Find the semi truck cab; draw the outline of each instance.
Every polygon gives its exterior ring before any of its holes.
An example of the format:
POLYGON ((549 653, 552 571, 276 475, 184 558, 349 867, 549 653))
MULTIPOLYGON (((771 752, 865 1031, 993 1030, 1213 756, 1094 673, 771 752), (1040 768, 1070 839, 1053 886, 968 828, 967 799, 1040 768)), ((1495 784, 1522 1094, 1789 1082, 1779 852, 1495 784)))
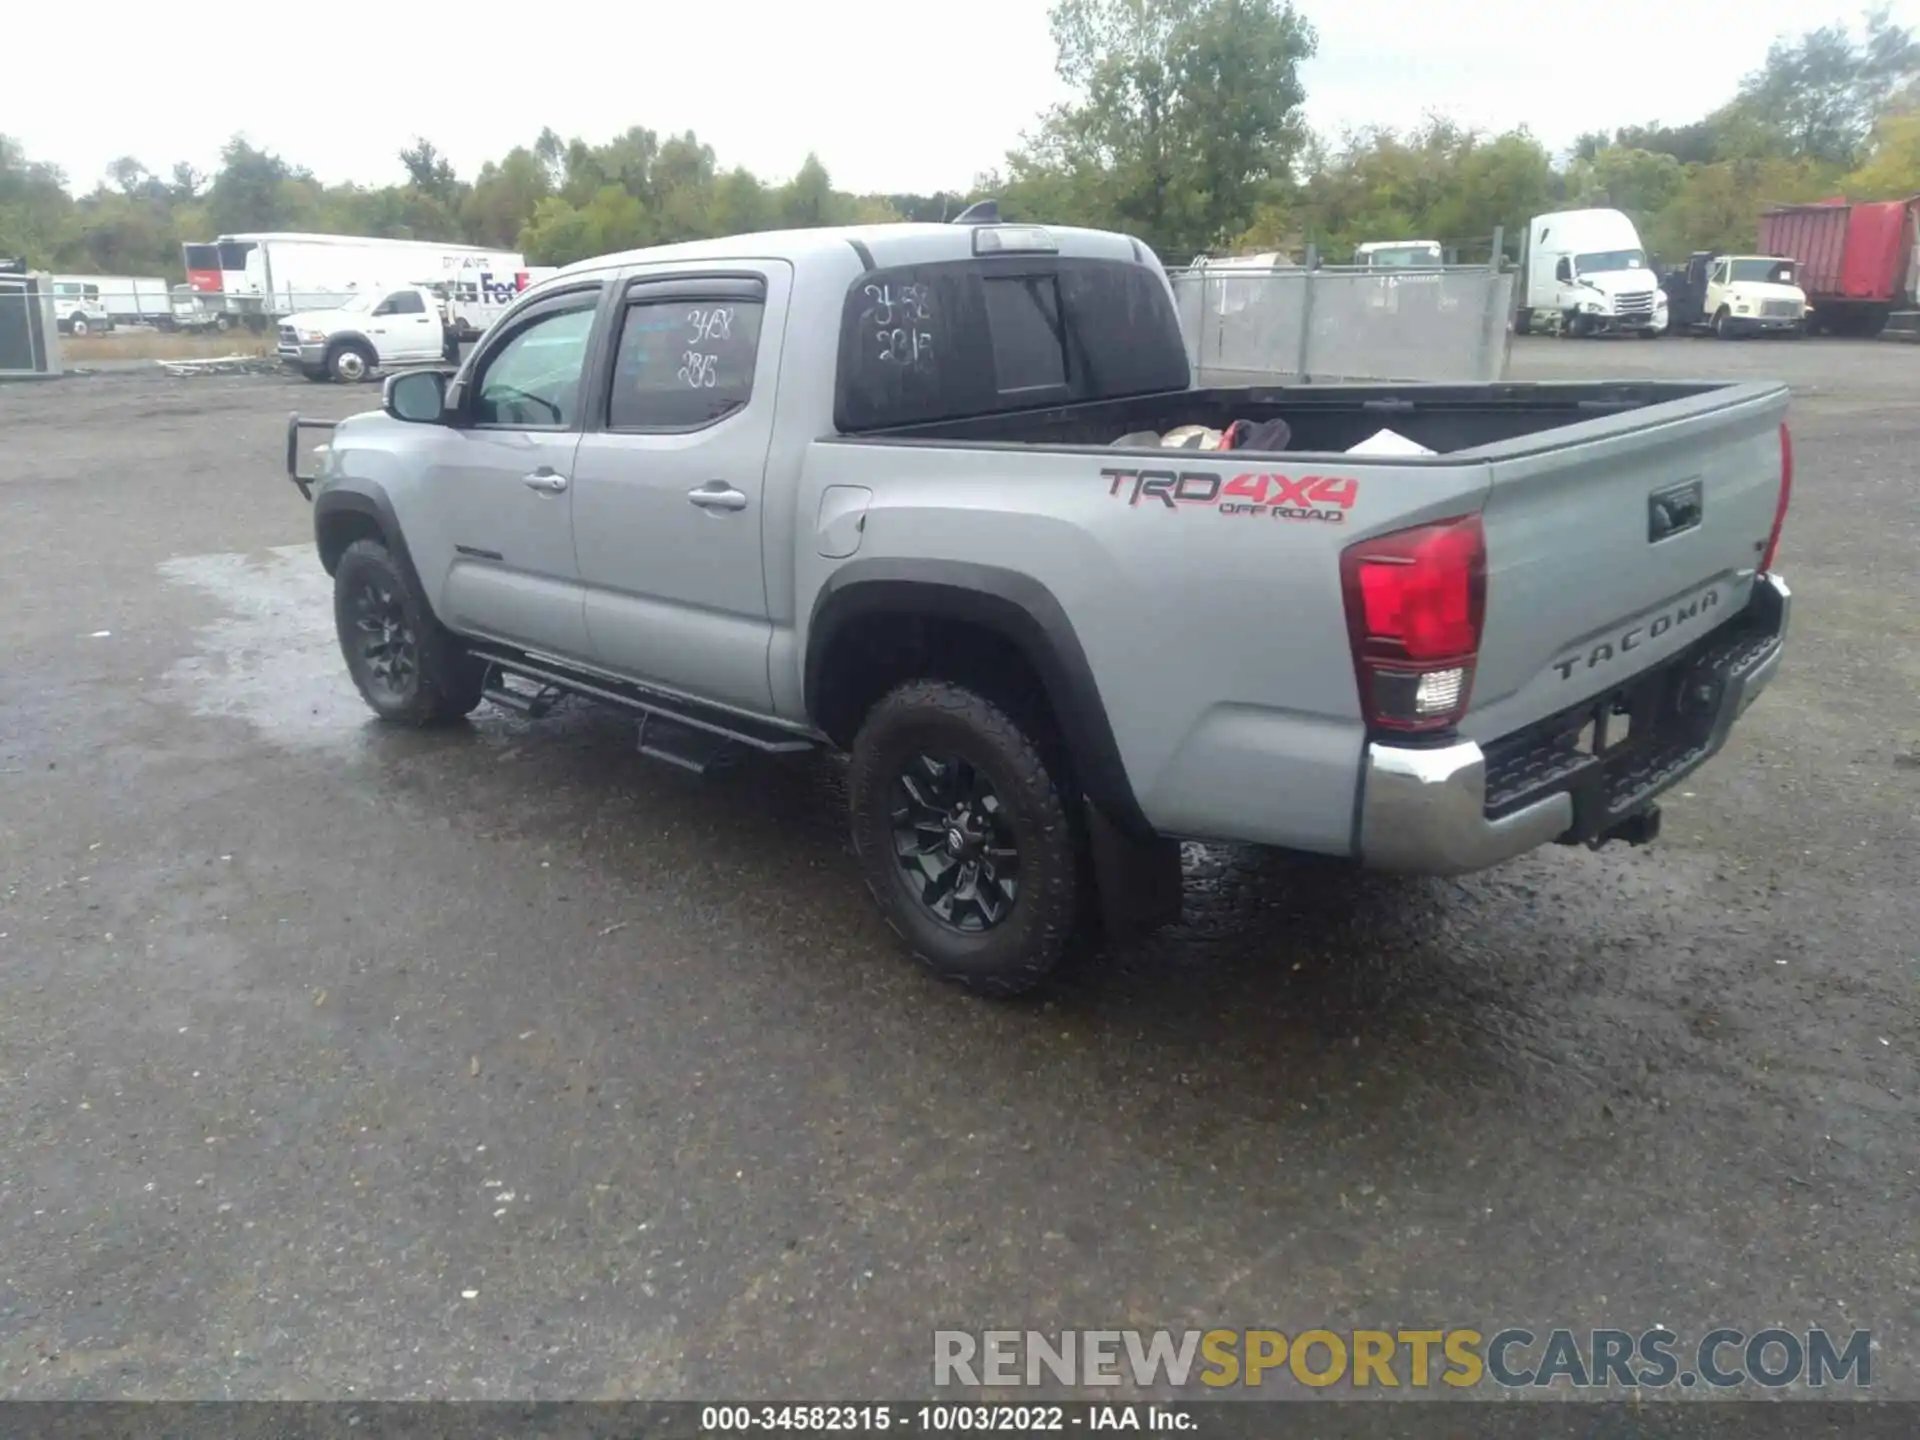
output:
POLYGON ((1653 339, 1668 329, 1668 302, 1631 219, 1618 210, 1592 209, 1537 216, 1529 225, 1525 300, 1516 317, 1515 331, 1525 335, 1534 327, 1576 337, 1605 333, 1630 333, 1653 339))

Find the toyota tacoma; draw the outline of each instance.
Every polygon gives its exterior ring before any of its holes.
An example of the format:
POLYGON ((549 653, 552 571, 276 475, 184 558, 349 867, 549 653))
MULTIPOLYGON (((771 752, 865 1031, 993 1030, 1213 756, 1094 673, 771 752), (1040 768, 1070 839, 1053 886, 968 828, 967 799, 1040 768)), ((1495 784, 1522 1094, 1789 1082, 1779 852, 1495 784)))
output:
POLYGON ((406 726, 452 721, 487 701, 533 716, 576 696, 629 709, 644 752, 701 772, 744 752, 846 751, 852 842, 865 883, 906 946, 939 975, 991 995, 1038 983, 1083 920, 1136 930, 1178 917, 1181 838, 1255 843, 1424 875, 1470 872, 1545 845, 1651 841, 1661 795, 1714 754, 1779 665, 1790 599, 1773 566, 1793 476, 1786 389, 1773 383, 1573 383, 1195 389, 1168 279, 1152 253, 1129 236, 968 215, 964 224, 828 228, 700 241, 582 261, 525 292, 456 371, 415 371, 387 381, 381 409, 336 424, 289 419, 286 468, 309 498, 347 670, 377 716, 406 726), (300 436, 315 424, 331 430, 308 458, 300 436), (1167 448, 1173 430, 1216 448, 1167 448), (1386 429, 1398 443, 1348 453, 1386 429))

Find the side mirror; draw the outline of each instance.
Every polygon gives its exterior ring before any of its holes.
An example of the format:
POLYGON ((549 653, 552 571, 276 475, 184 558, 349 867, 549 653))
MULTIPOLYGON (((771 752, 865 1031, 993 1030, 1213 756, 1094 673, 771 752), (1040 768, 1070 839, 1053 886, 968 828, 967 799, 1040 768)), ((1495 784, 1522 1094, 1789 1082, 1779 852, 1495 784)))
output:
POLYGON ((412 371, 388 377, 383 388, 382 407, 386 414, 396 419, 412 423, 440 423, 446 416, 447 375, 437 371, 412 371))
POLYGON ((1562 283, 1571 283, 1573 279, 1571 264, 1567 258, 1563 257, 1556 264, 1555 274, 1556 280, 1562 283))

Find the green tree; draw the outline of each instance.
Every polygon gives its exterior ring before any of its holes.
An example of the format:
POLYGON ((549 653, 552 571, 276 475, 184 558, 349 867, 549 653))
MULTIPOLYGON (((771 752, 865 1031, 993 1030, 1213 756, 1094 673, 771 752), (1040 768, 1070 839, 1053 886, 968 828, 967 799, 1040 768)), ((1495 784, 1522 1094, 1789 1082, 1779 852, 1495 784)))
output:
POLYGON ((400 151, 399 158, 408 175, 412 188, 423 195, 431 197, 444 206, 457 209, 462 199, 464 190, 452 165, 429 140, 417 137, 413 145, 400 151))
POLYGON ((498 163, 488 162, 482 168, 462 207, 461 216, 468 238, 477 243, 504 248, 513 247, 524 228, 536 221, 541 203, 552 195, 551 167, 530 149, 517 146, 498 163))
POLYGON ((1744 81, 1735 106, 1762 130, 1776 137, 1782 152, 1797 158, 1840 167, 1858 163, 1876 118, 1892 98, 1920 77, 1920 47, 1909 29, 1893 22, 1885 4, 1867 14, 1863 33, 1857 37, 1843 24, 1829 24, 1792 38, 1775 41, 1762 68, 1744 81))
POLYGON ((829 174, 817 156, 809 153, 798 171, 778 192, 775 198, 775 210, 780 224, 788 228, 808 228, 840 223, 845 212, 840 197, 833 191, 829 174))
POLYGON ((236 135, 222 148, 222 167, 208 193, 208 213, 218 233, 289 229, 295 212, 304 208, 299 191, 288 186, 289 181, 308 179, 276 154, 253 146, 242 136, 236 135))
POLYGON ((1883 117, 1876 127, 1865 163, 1840 182, 1840 191, 1853 199, 1866 200, 1902 198, 1920 193, 1920 111, 1909 111, 1883 117))
POLYGON ((1566 175, 1566 198, 1570 204, 1609 207, 1625 211, 1637 221, 1644 221, 1670 204, 1683 188, 1686 179, 1683 165, 1672 155, 1614 145, 1602 150, 1589 160, 1573 162, 1566 175))
POLYGON ((713 233, 720 235, 749 233, 769 229, 776 223, 773 199, 759 179, 744 168, 735 168, 717 180, 714 187, 710 215, 713 233))
POLYGON ((1066 206, 1075 220, 1110 215, 1166 255, 1193 253, 1245 231, 1261 203, 1290 180, 1290 164, 1305 138, 1298 110, 1305 96, 1298 66, 1315 52, 1315 32, 1286 0, 1058 0, 1049 14, 1060 76, 1077 92, 1075 100, 1054 110, 1008 166, 1022 208, 1036 202, 1066 206))
POLYGON ((74 242, 75 232, 74 203, 65 188, 65 177, 56 166, 30 160, 21 146, 10 138, 0 134, 0 256, 22 258, 38 268, 54 265, 59 254, 74 242))

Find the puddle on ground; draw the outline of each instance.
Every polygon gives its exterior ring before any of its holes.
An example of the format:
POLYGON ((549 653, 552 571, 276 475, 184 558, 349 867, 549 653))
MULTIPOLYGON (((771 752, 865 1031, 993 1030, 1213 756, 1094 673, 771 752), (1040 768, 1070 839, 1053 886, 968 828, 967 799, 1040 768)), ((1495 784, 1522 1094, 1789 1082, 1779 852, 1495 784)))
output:
POLYGON ((196 630, 193 653, 171 666, 161 685, 161 697, 203 715, 244 719, 279 741, 316 746, 335 745, 364 731, 370 718, 346 671, 334 633, 331 583, 308 542, 250 554, 229 553, 177 558, 158 567, 167 580, 207 592, 228 612, 224 617, 196 630))

